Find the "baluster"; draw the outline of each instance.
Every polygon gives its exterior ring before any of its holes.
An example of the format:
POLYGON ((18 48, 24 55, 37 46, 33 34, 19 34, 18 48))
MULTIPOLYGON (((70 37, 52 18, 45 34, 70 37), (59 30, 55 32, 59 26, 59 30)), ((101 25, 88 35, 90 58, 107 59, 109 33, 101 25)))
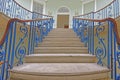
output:
POLYGON ((9 78, 8 72, 9 74, 8 68, 9 70, 9 65, 7 64, 10 64, 11 51, 12 45, 13 45, 12 42, 12 38, 13 26, 14 23, 12 21, 10 24, 9 34, 10 38, 9 36, 9 41, 8 48, 9 46, 8 50, 7 54, 8 53, 7 57, 8 55, 7 60, 6 68, 7 66, 6 70, 7 68, 6 72, 6 76, 5 79, 7 80, 8 76, 9 78))
POLYGON ((108 29, 108 57, 107 61, 108 61, 107 67, 110 68, 110 61, 111 63, 110 59, 111 61, 112 49, 112 29, 114 28, 111 28, 115 25, 111 24, 113 23, 109 21, 108 24, 109 28, 108 29))
POLYGON ((47 36, 48 32, 48 30, 49 24, 47 19, 45 22, 46 27, 45 28, 45 36, 47 36))
POLYGON ((32 53, 34 53, 35 42, 35 38, 36 36, 35 37, 36 33, 35 35, 36 31, 35 28, 36 30, 36 23, 37 22, 33 21, 33 40, 32 44, 33 42, 32 49, 32 53))
POLYGON ((18 22, 14 22, 13 25, 13 40, 12 51, 11 58, 10 67, 12 70, 14 63, 15 53, 15 49, 16 37, 16 23, 18 22))
POLYGON ((43 27, 44 23, 45 22, 41 21, 40 32, 40 42, 44 41, 43 40, 43 30, 42 25, 43 27))
POLYGON ((8 38, 9 34, 7 34, 5 41, 5 51, 3 55, 4 57, 3 58, 3 62, 4 62, 1 69, 2 71, 1 72, 2 76, 2 80, 4 80, 5 74, 6 70, 5 72, 6 68, 6 62, 5 64, 7 56, 8 43, 8 38))
POLYGON ((33 28, 32 30, 33 24, 33 22, 30 22, 30 28, 29 32, 30 30, 29 35, 28 48, 28 55, 31 54, 32 48, 32 32, 33 28))
POLYGON ((111 76, 114 80, 118 80, 117 77, 117 72, 116 65, 117 67, 116 63, 117 59, 116 58, 117 54, 116 43, 116 33, 114 31, 114 50, 113 63, 113 73, 112 71, 111 76))
POLYGON ((35 21, 35 33, 34 31, 35 36, 34 34, 35 40, 35 47, 37 47, 39 42, 38 35, 38 21, 35 21))
POLYGON ((40 39, 38 39, 40 44, 41 40, 41 38, 40 40, 41 36, 41 32, 39 31, 41 31, 42 21, 38 21, 38 26, 39 34, 38 38, 40 39))

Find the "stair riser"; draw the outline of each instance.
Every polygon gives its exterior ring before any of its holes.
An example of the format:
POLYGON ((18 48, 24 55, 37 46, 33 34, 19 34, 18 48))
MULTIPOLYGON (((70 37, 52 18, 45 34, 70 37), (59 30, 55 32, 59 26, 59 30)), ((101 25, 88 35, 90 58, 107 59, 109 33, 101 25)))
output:
POLYGON ((47 35, 74 35, 76 36, 76 33, 72 32, 52 32, 47 35), (57 33, 58 34, 56 34, 56 33, 57 33))
POLYGON ((75 35, 76 37, 76 33, 74 32, 50 32, 48 35, 64 35, 62 34, 67 35, 75 35), (56 34, 56 33, 57 33, 58 34, 56 34))
POLYGON ((76 33, 72 31, 65 31, 55 30, 57 31, 52 31, 49 33, 57 33, 55 32, 60 33, 76 33))
POLYGON ((45 49, 47 50, 40 49, 42 50, 35 50, 34 53, 88 53, 88 51, 86 50, 54 50, 50 49, 52 50, 45 49))
POLYGON ((61 36, 76 36, 76 34, 74 33, 68 33, 70 34, 66 33, 68 34, 60 33, 56 33, 58 34, 53 33, 49 33, 48 36, 57 36, 55 35, 59 36, 63 35, 61 36))
POLYGON ((50 32, 48 35, 62 35, 60 34, 65 35, 75 35, 76 37, 76 33, 72 32, 62 32, 56 31, 58 32, 50 32), (58 34, 56 34, 56 33, 57 33, 58 34))
MULTIPOLYGON (((81 40, 76 39, 72 39, 70 40, 62 38, 64 39, 53 39, 55 38, 51 39, 47 38, 48 39, 44 39, 44 42, 64 42, 62 41, 67 42, 72 42, 70 43, 75 42, 77 42, 81 40)), ((81 43, 82 42, 80 42, 80 43, 81 43)))
POLYGON ((86 47, 35 47, 35 50, 47 50, 45 49, 50 50, 80 50, 83 51, 81 50, 86 51, 84 50, 88 51, 88 48, 86 47))
POLYGON ((73 41, 65 41, 67 42, 63 41, 65 42, 61 41, 50 41, 52 42, 48 41, 44 41, 43 43, 38 43, 41 44, 78 44, 83 45, 85 43, 73 41))
POLYGON ((64 56, 48 56, 46 57, 42 56, 40 57, 26 57, 25 60, 26 63, 92 63, 96 62, 96 58, 95 57, 91 57, 77 56, 72 57, 70 56, 66 56, 68 57, 64 56))
POLYGON ((76 36, 61 36, 63 35, 59 36, 55 35, 57 36, 46 36, 46 38, 76 38, 76 36))
POLYGON ((61 32, 59 31, 50 32, 49 34, 56 34, 57 35, 57 34, 65 34, 65 35, 68 34, 68 35, 70 34, 73 35, 74 34, 75 35, 75 33, 71 31, 71 32, 66 31, 66 32, 62 31, 61 32), (56 33, 58 33, 56 34, 56 33))
POLYGON ((40 44, 42 45, 38 45, 38 47, 69 47, 67 46, 72 47, 84 47, 86 45, 80 45, 78 44, 74 45, 76 44, 71 45, 73 44, 58 44, 60 45, 56 44, 40 44))
POLYGON ((79 41, 80 42, 79 38, 45 38, 44 41, 79 41))
MULTIPOLYGON (((44 40, 44 42, 42 42, 42 44, 46 43, 44 44, 49 43, 67 43, 65 44, 69 43, 78 44, 82 44, 80 45, 85 44, 76 40, 72 41, 74 40, 69 41, 65 40, 64 41, 62 40, 44 40)), ((40 44, 41 44, 41 43, 40 43, 40 44)))
POLYGON ((81 75, 83 76, 79 75, 81 76, 78 75, 74 76, 70 75, 72 76, 48 76, 50 75, 46 76, 42 75, 41 76, 33 75, 23 74, 15 73, 11 72, 11 74, 10 72, 11 76, 10 80, 110 80, 109 77, 109 73, 108 72, 104 73, 95 74, 89 75, 81 75))
POLYGON ((66 46, 73 47, 84 47, 86 45, 82 44, 78 44, 66 43, 42 43, 44 44, 39 44, 38 47, 41 46, 39 47, 45 46, 49 46, 47 47, 51 46, 56 47, 54 46, 62 47, 66 47, 64 46, 68 47, 66 46))

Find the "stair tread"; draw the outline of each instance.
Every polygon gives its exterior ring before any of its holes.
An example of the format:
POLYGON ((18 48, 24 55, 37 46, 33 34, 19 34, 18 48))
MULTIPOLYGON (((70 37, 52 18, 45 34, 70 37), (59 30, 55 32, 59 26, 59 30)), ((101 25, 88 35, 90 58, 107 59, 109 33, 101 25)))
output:
POLYGON ((52 43, 56 44, 54 43, 58 44, 62 43, 61 44, 63 43, 66 44, 64 43, 69 44, 83 44, 85 43, 77 42, 78 41, 71 42, 67 41, 69 42, 65 41, 67 42, 60 41, 62 42, 58 41, 51 42, 49 41, 45 41, 47 42, 43 41, 45 42, 39 43, 40 44, 44 43, 45 44, 46 43, 47 44, 51 43, 54 44, 52 43))
POLYGON ((109 72, 109 69, 107 67, 103 67, 98 65, 95 63, 24 63, 23 65, 15 67, 11 70, 12 72, 21 73, 35 75, 65 75, 63 76, 68 75, 85 75, 94 74, 106 72, 109 72))
POLYGON ((88 49, 88 47, 35 47, 35 49, 88 49))
POLYGON ((68 56, 73 57, 71 56, 75 57, 73 56, 79 56, 92 57, 96 57, 94 55, 88 54, 65 54, 59 53, 57 54, 34 54, 28 55, 25 57, 29 57, 42 56, 66 56, 70 57, 68 56))
POLYGON ((52 54, 48 53, 44 53, 46 54, 40 53, 42 54, 35 54, 27 55, 25 59, 25 62, 28 63, 95 63, 96 62, 96 58, 95 55, 87 54, 77 54, 75 53, 76 54, 73 53, 69 54, 71 53, 67 54, 63 53, 56 53, 58 54, 54 53, 56 54, 50 53, 52 54))

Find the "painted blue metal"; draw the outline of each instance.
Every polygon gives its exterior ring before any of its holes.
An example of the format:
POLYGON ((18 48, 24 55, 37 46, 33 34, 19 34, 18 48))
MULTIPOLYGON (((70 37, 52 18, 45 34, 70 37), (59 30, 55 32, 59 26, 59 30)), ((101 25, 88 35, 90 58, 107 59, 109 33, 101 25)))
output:
POLYGON ((112 34, 113 26, 114 26, 112 22, 109 21, 108 24, 109 28, 108 29, 108 52, 107 56, 108 56, 107 60, 108 62, 107 67, 110 68, 111 61, 112 49, 112 40, 113 42, 112 38, 112 34))
POLYGON ((36 29, 36 23, 37 22, 33 21, 33 30, 32 34, 33 32, 32 37, 32 42, 33 40, 32 45, 32 55, 34 53, 35 41, 35 37, 36 33, 35 35, 36 31, 35 33, 36 29))
POLYGON ((43 27, 43 22, 42 20, 40 27, 40 42, 44 41, 43 40, 43 30, 42 25, 43 27))
POLYGON ((16 47, 15 51, 15 55, 18 60, 19 60, 17 65, 19 65, 23 64, 22 57, 23 59, 26 54, 26 47, 23 45, 21 44, 24 43, 24 39, 28 36, 28 29, 26 25, 21 25, 20 27, 20 31, 24 36, 20 38, 20 39, 16 47))
POLYGON ((11 64, 10 62, 11 66, 10 64, 10 69, 12 69, 14 64, 14 62, 15 56, 14 58, 15 54, 15 49, 16 37, 16 22, 14 22, 13 25, 13 31, 14 29, 13 36, 13 42, 12 49, 11 60, 11 64))
MULTIPOLYGON (((12 28, 13 24, 12 22, 10 25, 10 32, 9 30, 10 35, 9 33, 10 38, 8 46, 9 48, 8 47, 8 52, 7 59, 8 57, 7 62, 9 64, 6 64, 7 67, 5 68, 9 69, 9 66, 11 54, 10 55, 11 51, 12 43, 12 38, 13 26, 12 28)), ((9 75, 8 73, 10 72, 6 70, 6 75, 5 79, 8 80, 6 79, 10 76, 9 75)), ((14 43, 13 44, 14 46, 14 43)))
POLYGON ((28 48, 28 55, 31 54, 31 40, 32 28, 32 22, 30 22, 30 26, 29 35, 28 48))
POLYGON ((114 58, 113 62, 113 66, 114 64, 113 69, 113 74, 112 72, 113 78, 115 80, 120 80, 117 78, 119 78, 117 74, 116 67, 117 66, 116 63, 117 52, 116 45, 116 35, 114 31, 114 53, 113 60, 114 58))
POLYGON ((101 32, 103 32, 105 28, 105 26, 103 24, 99 23, 98 24, 96 28, 96 36, 98 40, 98 45, 95 49, 96 56, 98 59, 98 64, 103 66, 104 64, 102 60, 105 58, 107 53, 106 52, 106 47, 104 39, 105 40, 104 38, 100 36, 101 32))
MULTIPOLYGON (((3 52, 2 54, 4 55, 2 55, 3 57, 2 61, 4 62, 6 62, 7 53, 8 45, 8 33, 5 40, 5 44, 4 49, 2 46, 3 52), (5 53, 4 51, 5 49, 5 53)), ((6 73, 5 75, 6 69, 5 70, 6 66, 6 63, 4 63, 2 66, 1 70, 2 80, 4 80, 6 73)))

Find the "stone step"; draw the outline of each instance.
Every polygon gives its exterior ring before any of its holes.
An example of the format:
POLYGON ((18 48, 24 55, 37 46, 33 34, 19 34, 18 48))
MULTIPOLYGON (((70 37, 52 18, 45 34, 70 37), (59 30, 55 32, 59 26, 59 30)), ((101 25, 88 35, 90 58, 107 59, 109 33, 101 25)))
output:
POLYGON ((38 45, 38 47, 84 47, 86 45, 74 45, 76 44, 70 45, 64 45, 62 44, 58 45, 54 44, 50 45, 46 44, 44 45, 43 43, 42 45, 38 45))
POLYGON ((54 47, 84 47, 85 45, 84 44, 79 42, 74 42, 74 43, 63 41, 65 42, 58 42, 54 41, 56 42, 46 42, 40 43, 39 42, 38 47, 40 46, 40 47, 44 46, 48 46, 49 48, 49 46, 54 47))
MULTIPOLYGON (((76 43, 74 44, 78 43, 82 44, 80 45, 85 44, 79 41, 81 40, 69 40, 71 41, 64 40, 66 41, 62 40, 43 40, 42 44, 43 43, 74 43, 72 44, 76 43)), ((41 44, 41 43, 40 42, 40 44, 41 44)))
POLYGON ((45 37, 44 39, 45 40, 43 41, 48 40, 61 41, 80 41, 80 39, 78 38, 64 38, 66 37, 61 38, 57 37, 59 38, 56 38, 52 37, 54 38, 51 37, 47 38, 49 37, 45 37))
MULTIPOLYGON (((49 44, 55 44, 53 43, 60 44, 64 44, 62 43, 71 44, 82 44, 80 45, 85 44, 79 41, 70 41, 72 42, 66 41, 67 42, 60 41, 62 42, 58 41, 51 42, 47 41, 43 41, 42 43, 49 44)), ((40 42, 40 44, 41 44, 41 43, 40 42)))
POLYGON ((64 31, 60 30, 51 30, 53 31, 49 32, 50 34, 53 33, 62 33, 60 34, 65 33, 66 33, 69 34, 67 33, 74 34, 75 34, 75 32, 71 30, 72 31, 64 30, 66 31, 62 30, 64 31))
POLYGON ((54 49, 52 50, 57 49, 59 49, 62 50, 60 49, 65 50, 72 50, 70 49, 77 50, 88 50, 88 47, 35 47, 35 50, 44 49, 54 49))
POLYGON ((61 53, 83 53, 81 54, 86 53, 84 54, 88 53, 88 48, 86 47, 36 47, 34 51, 34 53, 40 54, 44 53, 42 54, 47 53, 56 53, 54 54, 61 53))
POLYGON ((73 29, 67 28, 55 28, 52 30, 71 30, 73 29))
POLYGON ((57 35, 64 35, 68 36, 66 35, 71 36, 69 35, 74 36, 78 36, 73 32, 74 33, 69 33, 63 34, 65 33, 59 33, 55 34, 51 32, 47 35, 49 36, 52 35, 50 36, 54 35, 52 36, 57 35))
POLYGON ((72 31, 73 33, 73 30, 71 29, 62 29, 59 28, 51 30, 54 31, 72 31))
POLYGON ((54 32, 59 32, 57 33, 64 32, 70 32, 74 33, 72 32, 76 33, 72 30, 59 30, 55 29, 57 30, 53 30, 49 33, 54 32))
POLYGON ((11 73, 10 80, 110 80, 108 74, 109 76, 109 71, 110 71, 107 67, 103 67, 98 65, 95 63, 24 63, 23 65, 17 66, 10 70, 10 75, 11 73))
POLYGON ((48 38, 78 38, 75 36, 45 36, 48 38))
POLYGON ((28 63, 92 63, 96 62, 96 57, 92 55, 88 54, 73 54, 75 53, 71 54, 64 54, 58 53, 60 54, 35 54, 27 55, 25 58, 25 62, 28 63))
POLYGON ((71 35, 77 36, 74 32, 51 32, 47 35, 71 35), (56 34, 56 33, 57 33, 58 34, 56 34))

